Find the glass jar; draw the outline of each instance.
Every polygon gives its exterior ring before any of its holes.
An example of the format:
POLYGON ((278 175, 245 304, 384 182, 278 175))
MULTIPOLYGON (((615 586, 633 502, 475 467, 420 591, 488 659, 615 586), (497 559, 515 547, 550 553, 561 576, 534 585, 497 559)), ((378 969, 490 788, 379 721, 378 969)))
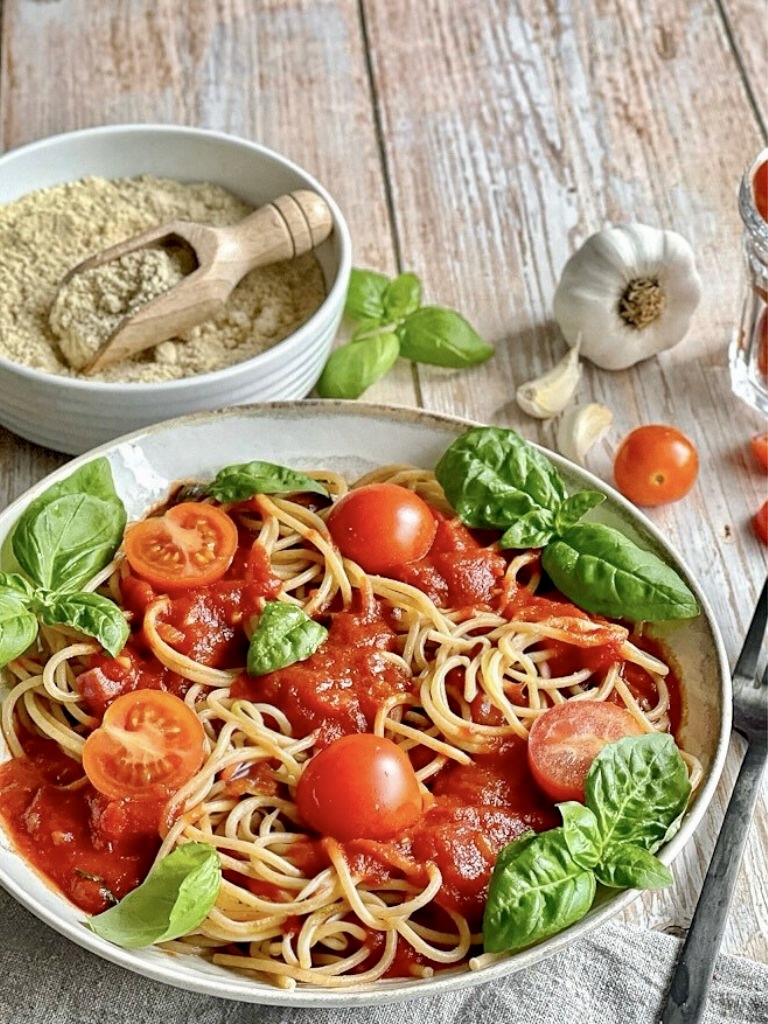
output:
POLYGON ((729 363, 732 391, 763 416, 768 416, 768 211, 765 207, 764 177, 768 174, 768 147, 757 156, 744 173, 739 192, 739 210, 744 224, 743 251, 746 270, 740 320, 729 350, 729 363), (759 201, 754 183, 758 176, 763 184, 759 201))

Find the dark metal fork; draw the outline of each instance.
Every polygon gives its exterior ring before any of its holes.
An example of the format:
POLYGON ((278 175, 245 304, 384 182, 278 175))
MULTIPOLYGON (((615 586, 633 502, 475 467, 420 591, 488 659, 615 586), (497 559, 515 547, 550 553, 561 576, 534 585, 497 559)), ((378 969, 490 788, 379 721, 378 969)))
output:
POLYGON ((748 833, 748 828, 760 790, 761 777, 768 755, 768 666, 759 682, 757 672, 768 615, 768 579, 766 579, 733 674, 734 694, 733 699, 734 727, 747 741, 747 749, 727 809, 693 917, 675 969, 660 1024, 697 1024, 703 1016, 715 965, 748 833))

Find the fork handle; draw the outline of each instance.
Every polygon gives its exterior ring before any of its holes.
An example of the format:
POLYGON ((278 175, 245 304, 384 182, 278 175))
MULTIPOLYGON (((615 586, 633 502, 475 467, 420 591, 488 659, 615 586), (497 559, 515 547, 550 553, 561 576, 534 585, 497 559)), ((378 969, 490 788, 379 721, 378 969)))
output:
POLYGON ((694 914, 674 972, 660 1024, 696 1024, 703 1019, 706 1002, 748 833, 748 827, 760 790, 761 779, 766 759, 765 743, 749 744, 736 780, 694 914))

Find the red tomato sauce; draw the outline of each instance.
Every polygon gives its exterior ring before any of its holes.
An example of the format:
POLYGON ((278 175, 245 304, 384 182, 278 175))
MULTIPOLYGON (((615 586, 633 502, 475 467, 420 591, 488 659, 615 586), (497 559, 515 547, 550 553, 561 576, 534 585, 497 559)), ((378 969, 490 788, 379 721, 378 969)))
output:
POLYGON ((87 784, 71 789, 65 787, 82 777, 80 766, 61 752, 53 741, 34 737, 25 737, 25 757, 12 759, 0 765, 0 788, 3 820, 11 834, 16 848, 29 862, 79 907, 89 913, 99 913, 131 891, 144 879, 160 846, 159 831, 160 807, 128 800, 110 801, 87 784))

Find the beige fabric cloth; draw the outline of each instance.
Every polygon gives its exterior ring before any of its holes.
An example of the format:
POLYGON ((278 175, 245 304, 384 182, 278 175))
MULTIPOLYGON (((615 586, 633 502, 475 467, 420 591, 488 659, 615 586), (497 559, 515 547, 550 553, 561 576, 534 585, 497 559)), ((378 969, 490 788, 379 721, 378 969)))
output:
MULTIPOLYGON (((0 889, 0 1024, 256 1024, 460 1024, 656 1024, 680 942, 670 935, 611 923, 537 966, 504 979, 431 998, 364 1008, 295 1009, 255 1005, 203 996, 150 981, 101 959, 59 936, 0 889)), ((768 1024, 768 966, 729 956, 720 956, 704 1024, 768 1024)))

